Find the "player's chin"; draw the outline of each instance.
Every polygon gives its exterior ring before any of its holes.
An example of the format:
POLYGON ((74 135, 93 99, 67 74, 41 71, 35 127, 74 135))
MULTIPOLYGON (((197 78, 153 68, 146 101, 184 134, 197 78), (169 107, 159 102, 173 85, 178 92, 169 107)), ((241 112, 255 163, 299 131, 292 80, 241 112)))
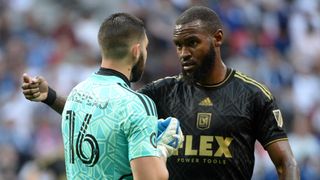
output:
POLYGON ((183 66, 182 71, 183 75, 188 76, 193 76, 194 72, 194 69, 192 68, 184 68, 183 66))

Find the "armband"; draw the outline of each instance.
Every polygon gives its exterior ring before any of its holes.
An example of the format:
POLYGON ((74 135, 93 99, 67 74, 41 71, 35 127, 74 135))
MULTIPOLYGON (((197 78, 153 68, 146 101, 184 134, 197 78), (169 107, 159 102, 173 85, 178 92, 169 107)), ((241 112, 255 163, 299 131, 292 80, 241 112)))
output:
POLYGON ((56 91, 49 87, 48 88, 48 94, 46 99, 42 101, 40 101, 48 105, 49 106, 53 105, 53 104, 55 101, 57 97, 56 92, 56 91))

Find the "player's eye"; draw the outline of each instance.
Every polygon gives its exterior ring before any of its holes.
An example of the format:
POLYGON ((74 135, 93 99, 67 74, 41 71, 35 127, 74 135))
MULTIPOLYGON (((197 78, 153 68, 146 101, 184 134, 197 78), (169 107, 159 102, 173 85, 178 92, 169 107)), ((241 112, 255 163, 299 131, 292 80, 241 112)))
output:
POLYGON ((194 41, 190 41, 188 44, 189 47, 193 47, 193 48, 197 46, 198 44, 198 42, 194 41))
POLYGON ((182 45, 179 43, 175 43, 175 45, 178 50, 182 48, 182 45))

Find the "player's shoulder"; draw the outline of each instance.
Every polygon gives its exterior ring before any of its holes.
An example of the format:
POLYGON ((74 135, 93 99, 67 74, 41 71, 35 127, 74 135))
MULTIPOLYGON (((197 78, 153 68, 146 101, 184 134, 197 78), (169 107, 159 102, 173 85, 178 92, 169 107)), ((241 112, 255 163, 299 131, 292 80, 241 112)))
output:
POLYGON ((138 92, 132 89, 128 86, 124 84, 118 84, 126 94, 126 96, 123 96, 124 101, 128 102, 126 103, 131 103, 135 105, 144 107, 147 111, 148 113, 150 108, 151 109, 153 110, 151 111, 155 111, 155 105, 152 99, 150 98, 146 95, 138 92))
POLYGON ((237 70, 235 70, 234 77, 235 77, 234 79, 238 82, 247 90, 254 94, 263 95, 269 99, 273 99, 272 93, 271 92, 268 87, 264 84, 260 82, 259 82, 253 78, 246 74, 237 70))
POLYGON ((157 87, 161 87, 170 86, 178 83, 181 82, 182 78, 182 75, 176 75, 172 76, 167 76, 163 78, 161 78, 150 83, 153 85, 157 87))
POLYGON ((121 83, 117 83, 115 87, 113 88, 117 88, 118 91, 121 91, 126 94, 127 95, 125 95, 127 99, 130 98, 128 99, 132 98, 136 98, 140 96, 146 96, 132 89, 129 85, 121 83))

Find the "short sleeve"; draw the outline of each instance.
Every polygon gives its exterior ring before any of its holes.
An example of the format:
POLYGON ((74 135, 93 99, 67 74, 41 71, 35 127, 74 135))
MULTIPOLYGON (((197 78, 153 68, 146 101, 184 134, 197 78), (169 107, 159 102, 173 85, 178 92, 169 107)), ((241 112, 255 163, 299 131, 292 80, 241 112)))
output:
POLYGON ((287 140, 287 136, 284 129, 284 124, 281 112, 276 103, 274 98, 270 99, 266 98, 265 96, 261 95, 262 96, 258 96, 258 98, 255 103, 255 115, 257 124, 256 131, 256 135, 258 140, 263 146, 265 148, 270 144, 274 142, 283 140, 287 140))
POLYGON ((132 103, 126 107, 132 110, 127 114, 127 118, 122 125, 122 129, 124 133, 127 138, 128 144, 128 157, 130 161, 135 158, 149 156, 158 156, 158 153, 156 143, 157 123, 158 117, 151 115, 147 115, 144 108, 140 107, 139 103, 132 103))

